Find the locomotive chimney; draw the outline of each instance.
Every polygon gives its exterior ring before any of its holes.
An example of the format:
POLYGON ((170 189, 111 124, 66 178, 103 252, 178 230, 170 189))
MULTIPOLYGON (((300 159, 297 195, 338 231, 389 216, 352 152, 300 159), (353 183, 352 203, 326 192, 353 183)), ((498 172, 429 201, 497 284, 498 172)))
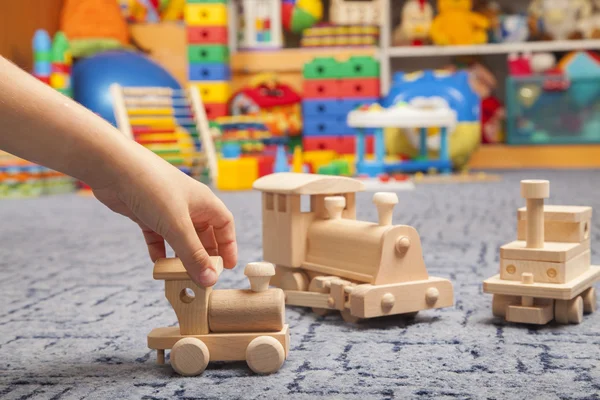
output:
POLYGON ((393 208, 398 202, 398 198, 395 193, 387 192, 379 192, 374 194, 373 198, 373 202, 377 208, 379 220, 379 225, 383 226, 392 225, 392 220, 393 208))
POLYGON ((244 272, 250 282, 252 292, 258 292, 267 291, 271 277, 275 275, 275 268, 273 264, 266 262, 253 262, 247 264, 244 272))
POLYGON ((345 197, 341 196, 331 196, 324 199, 325 207, 328 213, 330 219, 341 219, 343 211, 346 205, 345 197))
POLYGON ((526 230, 526 248, 544 248, 544 199, 549 197, 549 181, 545 180, 523 180, 521 183, 521 196, 526 199, 526 211, 527 215, 526 230))

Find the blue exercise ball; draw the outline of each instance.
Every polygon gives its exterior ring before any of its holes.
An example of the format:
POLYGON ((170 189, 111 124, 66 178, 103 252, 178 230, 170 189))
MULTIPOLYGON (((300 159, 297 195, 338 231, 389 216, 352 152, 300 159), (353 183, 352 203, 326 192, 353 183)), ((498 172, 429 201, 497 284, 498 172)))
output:
POLYGON ((80 60, 74 64, 72 75, 75 100, 116 126, 113 108, 113 101, 109 89, 112 84, 117 83, 125 87, 145 87, 149 86, 158 87, 166 87, 174 89, 181 89, 180 85, 174 77, 162 67, 142 54, 128 51, 108 51, 80 60))

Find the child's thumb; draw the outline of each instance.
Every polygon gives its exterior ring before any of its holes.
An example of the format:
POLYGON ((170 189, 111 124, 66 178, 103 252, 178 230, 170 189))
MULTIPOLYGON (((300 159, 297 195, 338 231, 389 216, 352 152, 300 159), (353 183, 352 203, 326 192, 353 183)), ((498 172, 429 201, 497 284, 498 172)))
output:
POLYGON ((165 239, 173 249, 182 262, 192 280, 202 286, 206 287, 214 285, 217 279, 217 275, 215 270, 212 265, 209 255, 202 244, 191 220, 187 219, 185 222, 169 232, 169 235, 165 239))

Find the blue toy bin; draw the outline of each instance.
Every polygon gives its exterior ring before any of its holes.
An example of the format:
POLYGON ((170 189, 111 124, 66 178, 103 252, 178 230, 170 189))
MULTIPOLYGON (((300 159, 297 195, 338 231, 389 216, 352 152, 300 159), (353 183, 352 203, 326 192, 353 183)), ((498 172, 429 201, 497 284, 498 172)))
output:
POLYGON ((600 76, 585 76, 568 79, 564 76, 533 76, 529 77, 509 77, 506 82, 507 138, 507 143, 513 145, 539 145, 600 143, 600 76))

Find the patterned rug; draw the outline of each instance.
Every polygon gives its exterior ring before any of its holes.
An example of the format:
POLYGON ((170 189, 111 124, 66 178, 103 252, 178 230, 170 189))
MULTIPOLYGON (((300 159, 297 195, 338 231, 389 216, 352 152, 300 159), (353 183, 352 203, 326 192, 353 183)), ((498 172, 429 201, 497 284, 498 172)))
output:
MULTIPOLYGON (((320 396, 337 399, 408 399, 415 398, 458 399, 600 399, 600 314, 586 316, 582 325, 533 327, 509 324, 491 316, 491 296, 482 293, 482 280, 498 272, 498 247, 516 237, 516 208, 524 204, 519 193, 519 179, 544 178, 551 179, 551 204, 595 205, 592 230, 592 261, 600 264, 600 172, 538 172, 506 173, 499 183, 442 185, 418 185, 416 190, 399 192, 400 202, 394 213, 394 222, 413 225, 421 234, 425 261, 431 275, 450 278, 455 286, 455 307, 419 313, 413 321, 394 317, 373 320, 354 326, 343 322, 338 314, 320 318, 304 308, 287 308, 287 319, 292 332, 290 357, 278 373, 267 377, 253 375, 244 363, 212 363, 201 377, 185 378, 176 375, 169 365, 156 366, 154 353, 146 347, 146 335, 152 328, 175 324, 176 318, 164 296, 162 282, 152 280, 152 267, 141 236, 135 224, 109 211, 92 198, 69 195, 27 200, 7 200, 0 203, 0 399, 312 399, 320 396)), ((260 199, 258 194, 220 193, 235 215, 239 242, 240 266, 222 275, 217 287, 247 288, 243 265, 261 259, 260 199)), ((371 193, 361 193, 358 200, 360 219, 377 221, 371 193)))

